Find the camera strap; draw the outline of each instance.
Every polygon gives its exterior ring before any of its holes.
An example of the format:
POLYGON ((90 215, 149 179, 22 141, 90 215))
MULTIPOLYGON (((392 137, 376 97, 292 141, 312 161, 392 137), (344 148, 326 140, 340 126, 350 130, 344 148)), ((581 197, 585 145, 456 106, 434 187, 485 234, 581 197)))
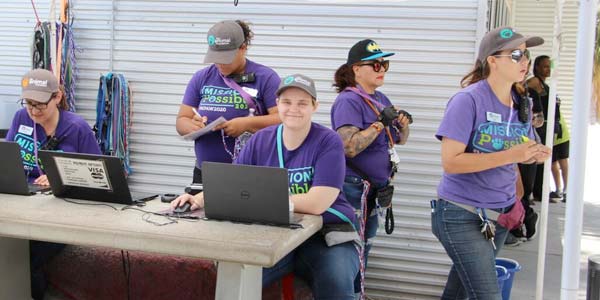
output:
POLYGON ((248 105, 248 107, 254 109, 257 113, 259 115, 263 115, 263 113, 259 105, 258 105, 253 97, 245 91, 244 91, 242 87, 232 79, 225 76, 219 72, 217 72, 227 86, 233 89, 239 93, 246 102, 248 105))
MULTIPOLYGON (((348 87, 345 89, 354 93, 360 96, 371 109, 375 113, 376 117, 379 117, 380 111, 376 106, 384 108, 383 104, 375 100, 368 94, 357 85, 356 87, 348 87)), ((391 132, 388 126, 385 126, 385 129, 388 140, 388 145, 391 150, 394 146, 394 141, 392 137, 391 132)))

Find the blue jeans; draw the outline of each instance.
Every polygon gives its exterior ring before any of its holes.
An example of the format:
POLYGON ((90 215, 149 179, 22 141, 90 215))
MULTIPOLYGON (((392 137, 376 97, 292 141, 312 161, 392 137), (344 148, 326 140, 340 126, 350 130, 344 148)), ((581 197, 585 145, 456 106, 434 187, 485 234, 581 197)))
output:
POLYGON ((311 288, 314 298, 319 300, 332 299, 343 299, 354 300, 354 286, 353 282, 359 270, 358 252, 352 242, 348 242, 328 247, 321 233, 317 233, 285 257, 272 267, 263 269, 263 288, 287 274, 292 272, 306 281, 311 288))
MULTIPOLYGON (((364 254, 365 268, 367 267, 368 255, 372 246, 373 240, 377 233, 378 225, 378 219, 377 212, 374 208, 377 188, 379 188, 386 185, 387 183, 379 185, 372 185, 367 196, 367 216, 365 227, 365 245, 364 254)), ((356 210, 356 214, 357 216, 355 225, 356 229, 360 228, 360 219, 363 215, 361 209, 361 198, 364 185, 361 178, 354 176, 346 176, 344 185, 343 186, 343 191, 345 196, 348 201, 356 210)), ((357 274, 355 281, 355 291, 356 293, 360 292, 360 274, 357 274)))
POLYGON ((501 300, 501 293, 499 289, 495 267, 495 257, 506 239, 507 230, 496 223, 496 233, 494 241, 497 249, 494 250, 491 242, 485 239, 480 230, 481 220, 479 216, 447 201, 441 199, 436 201, 436 206, 432 214, 432 232, 442 244, 453 263, 444 291, 441 299, 467 299, 490 300, 501 300))

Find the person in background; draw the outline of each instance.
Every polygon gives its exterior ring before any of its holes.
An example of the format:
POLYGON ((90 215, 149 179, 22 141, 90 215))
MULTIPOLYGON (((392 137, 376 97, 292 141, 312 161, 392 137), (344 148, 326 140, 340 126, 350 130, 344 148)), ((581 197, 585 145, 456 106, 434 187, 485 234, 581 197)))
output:
MULTIPOLYGON (((312 122, 312 116, 318 108, 317 93, 312 79, 299 73, 284 78, 277 92, 278 97, 277 105, 282 124, 268 127, 257 132, 249 141, 233 163, 239 164, 288 168, 289 178, 302 178, 301 182, 289 182, 290 194, 289 200, 292 204, 295 212, 322 216, 324 225, 322 231, 314 235, 272 267, 263 270, 263 286, 267 286, 277 279, 291 272, 306 280, 311 287, 314 299, 354 299, 354 289, 353 282, 358 272, 358 237, 353 228, 355 218, 353 208, 347 201, 341 191, 344 177, 343 172, 345 168, 343 144, 338 135, 330 129, 312 122), (325 235, 343 227, 352 233, 347 239, 326 242, 325 235), (292 176, 298 172, 302 172, 308 169, 312 171, 309 176, 292 176)), ((195 195, 185 194, 174 200, 171 204, 174 208, 186 202, 192 203, 191 208, 198 209, 204 207, 204 196, 202 192, 195 195)))
POLYGON ((412 118, 409 114, 394 107, 388 97, 376 89, 383 85, 385 75, 389 68, 389 60, 384 59, 395 54, 391 52, 383 52, 377 43, 369 38, 356 43, 349 51, 346 63, 340 66, 335 73, 333 86, 337 89, 338 95, 332 107, 331 114, 332 128, 342 137, 346 159, 346 176, 343 190, 347 199, 357 211, 358 219, 357 227, 365 244, 361 262, 361 271, 355 282, 355 293, 364 292, 364 270, 367 265, 368 255, 378 228, 378 213, 384 215, 391 204, 393 189, 391 181, 397 169, 399 159, 394 146, 398 144, 405 144, 408 140, 412 118))
POLYGON ((495 258, 505 241, 507 229, 496 221, 500 213, 518 213, 516 190, 517 176, 516 168, 518 163, 530 164, 543 161, 550 156, 550 149, 535 142, 531 120, 530 104, 523 87, 515 84, 523 81, 528 71, 529 52, 527 48, 543 44, 543 39, 539 37, 525 37, 509 27, 501 27, 490 31, 482 39, 474 69, 462 79, 463 89, 453 96, 448 103, 436 136, 441 142, 441 158, 444 171, 438 189, 438 199, 431 201, 432 211, 432 232, 440 241, 453 263, 448 276, 442 299, 501 299, 495 268, 495 258))
MULTIPOLYGON (((566 122, 560 111, 561 100, 557 97, 555 108, 555 118, 552 160, 552 164, 551 168, 556 190, 551 192, 549 198, 551 202, 565 201, 566 197, 565 193, 568 180, 568 169, 569 143, 570 137, 566 122)), ((533 68, 534 76, 528 80, 529 88, 536 91, 540 96, 544 116, 548 116, 549 96, 549 87, 544 81, 551 76, 551 62, 549 57, 544 55, 536 57, 533 68)), ((534 192, 534 197, 541 200, 541 192, 543 180, 543 165, 539 165, 537 171, 534 192)), ((546 139, 546 120, 543 126, 537 129, 542 142, 545 143, 546 139)))
MULTIPOLYGON (((69 111, 64 90, 52 72, 42 69, 35 69, 26 73, 21 80, 22 93, 21 98, 22 109, 16 112, 6 138, 7 141, 16 141, 20 146, 23 165, 29 181, 42 186, 48 186, 49 182, 37 158, 37 153, 39 149, 81 153, 101 154, 100 150, 93 132, 88 124, 82 117, 69 111)), ((43 299, 47 284, 43 267, 64 249, 66 245, 32 240, 30 244, 30 269, 32 298, 36 300, 43 299)))
POLYGON ((240 151, 248 136, 260 129, 280 122, 277 113, 275 92, 280 82, 278 75, 270 68, 252 61, 245 57, 254 34, 246 23, 239 20, 227 20, 219 22, 210 28, 207 35, 208 51, 203 61, 211 65, 195 73, 188 83, 176 121, 176 130, 182 136, 198 130, 220 117, 224 117, 227 121, 213 129, 213 131, 198 138, 194 141, 195 147, 196 165, 194 169, 193 183, 202 183, 201 166, 203 161, 230 163, 240 151))

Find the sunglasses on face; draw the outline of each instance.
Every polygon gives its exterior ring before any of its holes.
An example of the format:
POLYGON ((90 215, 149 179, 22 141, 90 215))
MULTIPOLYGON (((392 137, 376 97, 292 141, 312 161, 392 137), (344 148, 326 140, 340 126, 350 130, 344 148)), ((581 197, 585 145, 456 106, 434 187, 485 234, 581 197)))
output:
POLYGON ((384 72, 387 72, 389 68, 389 60, 384 60, 382 61, 372 61, 367 63, 359 64, 357 65, 362 66, 371 66, 375 72, 380 72, 383 66, 384 72))
POLYGON ((530 53, 528 49, 522 50, 518 49, 511 51, 511 54, 502 55, 498 54, 499 55, 493 55, 496 57, 510 57, 511 59, 514 63, 518 63, 525 57, 528 59, 526 60, 530 60, 530 53))

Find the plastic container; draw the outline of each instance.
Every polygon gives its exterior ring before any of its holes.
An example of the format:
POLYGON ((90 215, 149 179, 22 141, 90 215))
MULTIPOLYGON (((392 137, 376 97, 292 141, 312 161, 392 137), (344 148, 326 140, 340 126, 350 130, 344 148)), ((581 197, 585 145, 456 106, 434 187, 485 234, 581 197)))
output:
POLYGON ((506 268, 502 266, 496 265, 496 271, 499 289, 501 291, 503 290, 504 282, 510 278, 510 274, 506 268))
POLYGON ((512 259, 506 258, 496 258, 496 266, 500 266, 505 267, 509 274, 509 279, 505 280, 501 289, 502 295, 502 300, 509 300, 511 292, 513 281, 515 277, 515 273, 521 270, 520 264, 516 261, 512 259))

